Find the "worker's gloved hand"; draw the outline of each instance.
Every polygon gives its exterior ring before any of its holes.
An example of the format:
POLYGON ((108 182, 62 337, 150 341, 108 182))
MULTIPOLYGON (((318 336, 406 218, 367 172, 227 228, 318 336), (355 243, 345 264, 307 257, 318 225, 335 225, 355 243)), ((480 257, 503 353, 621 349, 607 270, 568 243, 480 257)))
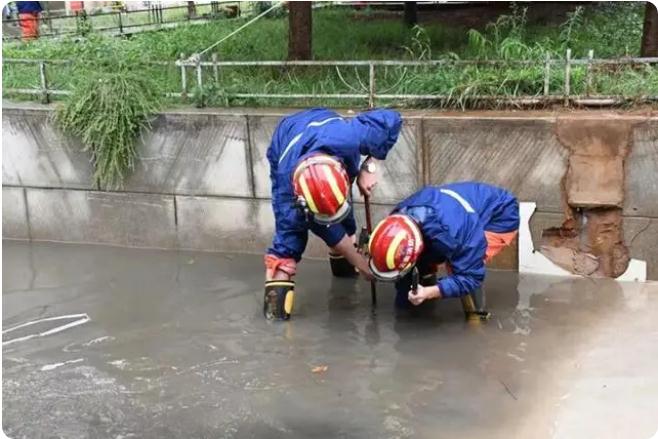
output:
POLYGON ((437 285, 426 287, 419 285, 415 293, 415 295, 413 290, 408 291, 408 299, 413 305, 417 306, 427 300, 440 298, 441 297, 439 289, 437 285))

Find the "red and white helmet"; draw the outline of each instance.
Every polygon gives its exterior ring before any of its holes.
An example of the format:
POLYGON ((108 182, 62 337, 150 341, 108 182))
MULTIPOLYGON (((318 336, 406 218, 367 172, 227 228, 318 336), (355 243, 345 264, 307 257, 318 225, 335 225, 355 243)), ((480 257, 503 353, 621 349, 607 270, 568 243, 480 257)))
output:
POLYGON ((387 281, 397 280, 412 269, 423 249, 424 245, 420 228, 410 216, 399 214, 394 214, 387 217, 378 223, 370 237, 369 246, 370 257, 369 266, 374 276, 380 280, 387 281))
POLYGON ((316 154, 303 159, 297 166, 293 175, 294 192, 301 204, 307 207, 312 212, 314 221, 323 224, 333 224, 342 221, 350 211, 350 205, 348 198, 350 187, 350 181, 347 173, 341 162, 327 154, 316 154))

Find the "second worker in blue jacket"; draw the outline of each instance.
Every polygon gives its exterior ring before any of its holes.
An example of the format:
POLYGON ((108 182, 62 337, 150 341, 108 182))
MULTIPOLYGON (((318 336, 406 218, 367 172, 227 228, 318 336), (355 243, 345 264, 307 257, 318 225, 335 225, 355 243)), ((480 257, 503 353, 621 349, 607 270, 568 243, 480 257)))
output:
MULTIPOLYGON (((389 216, 380 222, 373 231, 369 244, 371 269, 376 278, 396 282, 396 306, 418 305, 428 299, 443 298, 461 298, 481 292, 481 285, 485 276, 485 264, 515 239, 519 225, 519 207, 515 196, 505 189, 479 182, 462 182, 423 188, 397 205, 389 216), (426 278, 416 289, 412 289, 412 276, 411 269, 418 267, 419 276, 426 278), (436 281, 433 277, 438 265, 446 263, 448 275, 436 281)), ((483 294, 479 294, 480 302, 475 311, 483 311, 483 294)))

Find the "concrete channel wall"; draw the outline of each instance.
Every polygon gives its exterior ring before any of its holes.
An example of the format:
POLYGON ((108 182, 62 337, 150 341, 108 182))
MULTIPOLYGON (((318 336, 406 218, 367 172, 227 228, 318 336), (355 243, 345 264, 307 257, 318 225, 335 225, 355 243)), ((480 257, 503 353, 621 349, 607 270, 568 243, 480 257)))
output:
MULTIPOLYGON (((273 228, 266 149, 279 118, 293 110, 234 109, 214 110, 171 110, 156 117, 152 131, 141 140, 136 170, 120 191, 99 191, 94 187, 89 156, 77 141, 61 134, 50 120, 52 107, 4 102, 3 107, 3 238, 93 243, 141 247, 218 251, 263 252, 270 242, 273 228)), ((563 220, 563 178, 567 170, 569 151, 558 139, 557 128, 562 120, 597 120, 604 124, 632 124, 630 150, 624 162, 624 236, 632 257, 648 261, 650 279, 658 278, 658 116, 646 113, 576 112, 563 113, 511 112, 447 113, 413 111, 404 113, 404 131, 385 164, 374 201, 374 220, 381 218, 393 204, 423 185, 470 179, 494 183, 511 189, 521 201, 536 201, 538 208, 531 224, 536 244, 544 227, 559 226, 563 220)), ((518 264, 513 248, 499 257, 494 266, 513 270, 518 264)), ((321 242, 311 238, 307 256, 322 257, 327 253, 321 242)), ((357 204, 357 218, 362 222, 363 208, 357 204)))

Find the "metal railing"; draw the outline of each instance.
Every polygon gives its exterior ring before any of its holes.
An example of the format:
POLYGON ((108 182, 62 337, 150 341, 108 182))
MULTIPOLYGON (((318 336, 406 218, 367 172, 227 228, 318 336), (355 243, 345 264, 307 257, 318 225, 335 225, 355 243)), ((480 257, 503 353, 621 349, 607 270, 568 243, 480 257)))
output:
MULTIPOLYGON (((236 1, 221 0, 203 4, 195 5, 196 14, 191 14, 191 9, 187 6, 163 6, 159 4, 151 4, 147 9, 133 10, 118 10, 105 12, 89 13, 85 11, 77 11, 72 15, 55 15, 46 11, 42 12, 39 22, 41 30, 39 38, 44 38, 79 35, 89 32, 99 32, 119 35, 128 34, 191 22, 203 23, 213 19, 222 18, 221 6, 231 5, 237 7, 236 14, 240 15, 240 2, 236 1)), ((19 27, 20 19, 3 20, 3 25, 12 25, 19 27)), ((3 35, 3 40, 21 40, 21 35, 3 35)))
MULTIPOLYGON (((314 67, 332 67, 336 69, 337 76, 350 92, 346 93, 264 93, 236 92, 226 93, 224 97, 240 99, 318 100, 331 99, 356 100, 367 102, 370 107, 375 106, 377 101, 389 100, 447 102, 456 100, 454 95, 431 94, 391 93, 403 80, 408 68, 421 67, 438 69, 461 66, 532 66, 543 69, 543 86, 536 94, 522 95, 468 95, 463 99, 488 102, 492 104, 505 104, 522 106, 560 103, 564 105, 598 106, 615 105, 630 101, 641 103, 658 101, 658 95, 641 94, 637 95, 606 95, 593 93, 593 80, 596 74, 595 67, 627 66, 635 68, 642 66, 658 67, 658 57, 642 58, 595 59, 591 50, 587 58, 575 59, 571 57, 571 50, 567 50, 565 58, 551 58, 548 54, 544 60, 456 60, 448 59, 421 61, 384 60, 306 61, 219 61, 214 53, 211 61, 191 60, 182 56, 178 61, 166 61, 149 63, 164 68, 175 68, 179 70, 179 91, 168 91, 166 95, 186 102, 190 95, 190 86, 194 85, 197 90, 202 90, 213 82, 217 82, 222 69, 231 67, 282 68, 299 66, 314 67), (377 87, 378 68, 397 67, 404 69, 397 83, 382 90, 377 87), (585 66, 584 94, 573 94, 572 71, 576 66, 585 66), (345 80, 340 68, 368 68, 368 77, 365 82, 357 75, 357 84, 351 84, 345 80), (557 93, 551 91, 550 84, 555 71, 563 75, 561 91, 557 93)), ((71 64, 70 60, 6 59, 2 62, 10 64, 14 63, 33 64, 38 66, 40 86, 35 88, 4 88, 4 93, 9 93, 40 96, 42 102, 49 102, 51 95, 67 95, 72 91, 54 89, 49 86, 48 65, 71 64)))

